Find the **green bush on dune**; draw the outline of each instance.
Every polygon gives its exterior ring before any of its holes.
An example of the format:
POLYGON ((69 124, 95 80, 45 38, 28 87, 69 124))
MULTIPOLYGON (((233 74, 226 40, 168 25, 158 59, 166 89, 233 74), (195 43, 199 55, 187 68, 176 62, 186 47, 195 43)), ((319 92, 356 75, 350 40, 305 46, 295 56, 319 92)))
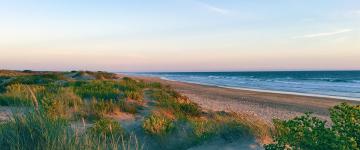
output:
POLYGON ((352 141, 356 141, 356 144, 359 149, 360 147, 360 105, 352 106, 344 103, 336 106, 331 109, 330 108, 331 119, 333 123, 332 128, 333 132, 338 135, 345 140, 349 141, 349 143, 352 143, 352 141))
POLYGON ((330 114, 332 122, 332 126, 328 128, 325 124, 326 122, 319 119, 315 117, 311 117, 309 113, 302 116, 287 121, 275 120, 274 123, 276 129, 276 133, 274 137, 275 143, 273 144, 265 145, 265 148, 269 150, 276 149, 276 150, 291 149, 302 149, 306 150, 319 149, 333 149, 335 150, 360 149, 360 106, 352 106, 344 103, 334 107, 330 110, 330 114))

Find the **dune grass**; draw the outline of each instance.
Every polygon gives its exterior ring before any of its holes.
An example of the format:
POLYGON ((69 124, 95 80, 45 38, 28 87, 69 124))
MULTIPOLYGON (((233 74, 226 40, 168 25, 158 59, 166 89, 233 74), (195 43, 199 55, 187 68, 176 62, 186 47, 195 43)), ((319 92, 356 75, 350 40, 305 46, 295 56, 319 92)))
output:
POLYGON ((0 146, 5 149, 141 149, 143 141, 146 149, 186 149, 216 138, 220 138, 228 142, 232 142, 247 137, 260 139, 268 135, 269 127, 250 116, 228 112, 205 112, 195 103, 188 98, 175 91, 170 87, 158 83, 146 82, 125 77, 120 80, 111 73, 99 72, 81 72, 73 71, 64 73, 56 72, 42 73, 32 72, 27 74, 3 78, 8 81, 0 86, 4 91, 0 92, 0 106, 18 106, 25 107, 33 113, 23 113, 13 116, 11 120, 0 125, 0 146), (108 117, 122 113, 129 114, 141 118, 139 124, 132 134, 121 126, 125 122, 114 119, 122 116, 108 117), (144 93, 145 89, 149 95, 145 98, 144 93), (84 125, 76 127, 79 122, 84 125), (138 136, 142 140, 136 140, 138 136), (155 103, 150 105, 149 101, 155 103))
POLYGON ((154 135, 165 135, 170 132, 174 127, 174 125, 171 119, 167 118, 164 116, 157 115, 155 114, 151 114, 151 115, 147 117, 144 121, 142 126, 146 133, 148 133, 154 135))
POLYGON ((105 149, 118 150, 122 149, 126 150, 135 149, 142 149, 136 138, 125 138, 122 133, 121 127, 117 124, 112 122, 102 120, 95 123, 94 127, 88 128, 89 132, 82 132, 77 129, 71 128, 68 121, 61 119, 56 119, 50 118, 43 113, 33 113, 35 112, 26 114, 13 116, 12 120, 3 124, 0 124, 0 145, 1 149, 14 149, 31 150, 36 149, 43 150, 53 149, 51 150, 76 149, 105 149))
POLYGON ((92 81, 82 81, 70 82, 68 85, 68 86, 73 88, 76 94, 85 99, 89 99, 93 98, 100 99, 118 99, 120 96, 121 91, 118 89, 119 85, 112 81, 104 81, 98 80, 94 80, 92 81))
POLYGON ((7 90, 4 93, 0 94, 0 105, 5 106, 30 106, 32 103, 32 98, 31 91, 35 93, 35 94, 39 94, 43 92, 45 89, 45 87, 37 85, 31 85, 17 84, 18 83, 7 86, 5 89, 7 90))
MULTIPOLYGON (((185 149, 197 145, 204 143, 213 139, 220 138, 227 142, 233 142, 240 139, 247 140, 251 140, 257 138, 260 143, 264 142, 264 139, 270 138, 270 126, 261 120, 256 119, 249 115, 239 114, 232 112, 204 112, 197 104, 192 102, 189 98, 180 94, 168 87, 163 87, 150 90, 151 96, 156 102, 157 109, 145 119, 142 126, 146 133, 152 136, 156 136, 160 138, 159 142, 164 144, 167 143, 172 143, 172 147, 176 147, 181 149, 185 149), (177 137, 185 140, 179 140, 174 144, 171 137, 177 137)), ((166 149, 170 147, 165 146, 161 148, 166 149)))

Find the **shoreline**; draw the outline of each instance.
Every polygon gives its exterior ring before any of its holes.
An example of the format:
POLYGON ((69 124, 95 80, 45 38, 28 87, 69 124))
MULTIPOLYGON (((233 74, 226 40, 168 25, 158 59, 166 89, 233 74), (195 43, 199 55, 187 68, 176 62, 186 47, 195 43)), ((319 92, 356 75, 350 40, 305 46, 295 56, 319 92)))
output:
MULTIPOLYGON (((294 92, 284 91, 268 90, 251 88, 237 87, 228 86, 224 86, 212 84, 208 84, 197 82, 186 81, 174 80, 163 77, 154 77, 162 80, 166 80, 170 81, 187 83, 200 85, 217 87, 221 88, 236 89, 241 90, 245 90, 257 92, 271 93, 278 94, 287 94, 292 95, 305 96, 323 98, 328 98, 344 100, 355 101, 360 101, 360 98, 348 97, 334 96, 328 95, 314 94, 306 93, 294 92)), ((143 77, 147 77, 149 76, 145 76, 143 77)), ((131 76, 130 74, 129 76, 131 76)))
POLYGON ((330 121, 328 109, 340 103, 345 102, 352 104, 360 104, 360 101, 326 97, 320 97, 305 95, 299 95, 287 93, 275 93, 262 91, 258 91, 246 89, 238 89, 211 85, 207 85, 162 79, 158 77, 136 76, 137 75, 117 74, 120 76, 126 76, 146 81, 159 82, 165 85, 169 85, 177 91, 189 97, 193 101, 199 104, 204 110, 221 111, 232 111, 240 113, 246 113, 258 117, 271 124, 273 119, 289 119, 301 115, 306 112, 313 112, 313 115, 325 120, 330 121))

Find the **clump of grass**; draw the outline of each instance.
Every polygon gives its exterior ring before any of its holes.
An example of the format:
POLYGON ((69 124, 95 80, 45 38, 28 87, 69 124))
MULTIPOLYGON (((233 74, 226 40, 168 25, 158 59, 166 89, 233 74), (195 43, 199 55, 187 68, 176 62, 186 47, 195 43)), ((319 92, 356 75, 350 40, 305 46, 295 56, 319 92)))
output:
POLYGON ((111 113, 109 112, 113 112, 119 107, 111 100, 102 100, 92 99, 87 109, 87 116, 89 120, 95 120, 103 118, 105 115, 106 114, 111 113))
POLYGON ((99 135, 104 138, 114 136, 121 136, 125 133, 123 128, 122 128, 118 122, 109 119, 103 118, 94 123, 92 127, 88 128, 88 130, 89 134, 99 136, 99 135))
POLYGON ((186 96, 182 96, 178 93, 172 90, 167 90, 161 89, 159 90, 153 90, 152 93, 152 97, 157 100, 158 104, 159 107, 168 109, 174 113, 177 116, 181 118, 185 118, 192 117, 200 116, 202 112, 200 107, 195 103, 191 102, 186 96))
POLYGON ((80 113, 82 108, 84 104, 81 98, 75 94, 71 88, 58 87, 54 87, 52 88, 48 88, 46 92, 42 95, 41 101, 41 105, 44 110, 46 114, 53 118, 65 118, 69 119, 74 117, 74 114, 80 113))
POLYGON ((145 132, 152 135, 165 135, 169 133, 170 131, 174 129, 174 125, 172 121, 172 120, 169 119, 163 116, 156 114, 152 114, 146 118, 145 119, 142 126, 145 132))
POLYGON ((53 83, 60 81, 68 80, 67 79, 63 74, 59 73, 46 73, 44 74, 40 74, 23 76, 19 76, 15 77, 4 86, 6 86, 14 84, 26 84, 31 85, 29 84, 36 85, 43 85, 53 83))
POLYGON ((193 102, 191 102, 189 98, 185 96, 178 96, 176 100, 175 107, 178 111, 186 115, 186 116, 197 117, 195 116, 200 116, 202 112, 200 106, 197 104, 193 102))
POLYGON ((143 99, 143 95, 142 91, 138 90, 139 91, 134 91, 126 90, 128 91, 124 91, 124 96, 127 98, 139 101, 142 101, 143 99))
POLYGON ((270 143, 272 140, 271 136, 271 132, 273 128, 267 123, 259 118, 245 113, 240 113, 230 112, 228 113, 229 117, 234 119, 234 121, 239 123, 248 130, 251 134, 255 136, 259 143, 266 144, 270 143))
POLYGON ((83 98, 89 99, 93 98, 102 99, 118 99, 120 96, 121 91, 118 88, 118 83, 114 81, 103 81, 95 80, 93 81, 79 81, 71 83, 69 83, 69 86, 74 88, 75 93, 76 93, 83 98))
POLYGON ((121 111, 126 112, 133 114, 135 114, 139 111, 138 110, 142 108, 142 106, 136 103, 132 103, 125 100, 121 100, 123 101, 120 101, 117 103, 120 108, 121 111))
POLYGON ((29 86, 29 85, 18 84, 14 84, 7 87, 6 88, 6 92, 2 94, 0 94, 0 105, 3 106, 31 106, 32 102, 32 96, 31 92, 38 94, 44 91, 46 87, 34 85, 29 86))
POLYGON ((145 87, 145 83, 142 81, 133 80, 133 79, 126 77, 124 77, 120 82, 119 84, 122 91, 124 91, 124 94, 125 98, 134 99, 132 100, 142 101, 143 99, 143 90, 145 87))
POLYGON ((70 127, 68 122, 66 120, 49 118, 41 113, 29 113, 22 115, 15 115, 12 120, 6 123, 0 124, 0 147, 5 150, 10 149, 30 150, 34 149, 45 150, 49 149, 53 150, 74 149, 83 149, 96 150, 100 149, 117 150, 125 150, 136 149, 134 150, 142 149, 135 135, 129 138, 125 138, 120 132, 121 128, 110 121, 99 121, 90 129, 92 133, 86 132, 82 133, 70 127), (100 138, 104 133, 108 134, 112 138, 100 138), (115 134, 111 131, 115 131, 120 134, 115 134), (112 129, 107 130, 106 127, 111 127, 112 129), (109 130, 112 132, 107 133, 109 130))
POLYGON ((99 72, 83 71, 70 71, 73 73, 77 73, 72 77, 75 78, 85 78, 101 80, 107 80, 116 79, 118 78, 116 74, 107 72, 97 71, 99 72))
POLYGON ((57 119, 52 119, 40 114, 31 113, 21 116, 14 116, 12 121, 0 125, 0 146, 3 149, 60 149, 66 146, 71 143, 71 139, 66 135, 70 131, 66 128, 68 124, 65 120, 57 119))
POLYGON ((250 129, 246 125, 231 114, 223 112, 211 112, 205 116, 198 118, 194 118, 190 119, 190 122, 193 128, 194 135, 195 135, 198 141, 202 141, 202 142, 214 137, 219 136, 224 139, 228 141, 232 141, 243 137, 251 137, 250 129))
POLYGON ((157 82, 145 82, 144 85, 145 87, 150 88, 159 89, 163 88, 163 85, 161 83, 157 82))
POLYGON ((195 118, 190 121, 190 122, 193 128, 193 132, 196 137, 196 138, 203 139, 207 139, 215 135, 218 128, 219 128, 218 124, 215 123, 215 121, 207 119, 208 118, 195 118))

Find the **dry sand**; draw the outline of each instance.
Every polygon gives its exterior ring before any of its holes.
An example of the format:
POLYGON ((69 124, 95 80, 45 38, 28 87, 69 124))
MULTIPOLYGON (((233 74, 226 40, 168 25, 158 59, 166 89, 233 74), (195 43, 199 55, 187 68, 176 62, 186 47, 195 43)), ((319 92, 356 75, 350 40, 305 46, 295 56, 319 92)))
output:
POLYGON ((246 113, 260 118, 267 122, 271 123, 273 118, 284 119, 289 119, 307 112, 313 112, 316 116, 329 121, 329 113, 328 109, 337 104, 344 102, 355 104, 360 104, 360 102, 340 99, 305 96, 286 94, 271 93, 246 90, 234 89, 203 85, 188 83, 173 81, 163 80, 159 78, 149 77, 129 76, 131 77, 146 81, 159 82, 170 86, 179 92, 187 96, 206 110, 223 111, 234 111, 240 113, 246 113))

